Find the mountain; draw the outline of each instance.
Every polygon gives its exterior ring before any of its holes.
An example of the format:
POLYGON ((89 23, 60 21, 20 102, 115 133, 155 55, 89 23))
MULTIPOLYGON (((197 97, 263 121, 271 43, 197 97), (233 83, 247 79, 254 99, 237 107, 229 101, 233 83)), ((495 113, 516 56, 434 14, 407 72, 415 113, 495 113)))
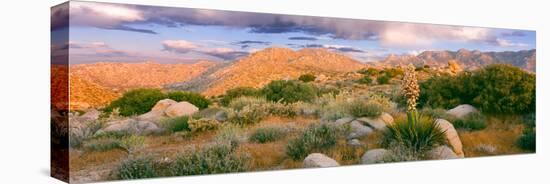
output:
POLYGON ((297 51, 291 49, 274 47, 258 51, 236 61, 229 63, 224 63, 196 78, 185 82, 171 84, 166 86, 167 88, 174 89, 196 91, 208 96, 220 95, 229 89, 241 86, 256 87, 261 87, 273 80, 288 79, 296 79, 301 75, 307 73, 312 73, 318 75, 332 75, 359 70, 365 66, 365 65, 346 56, 325 49, 317 48, 308 48, 297 51))
POLYGON ((78 76, 83 80, 88 81, 115 91, 123 91, 134 88, 160 88, 166 84, 183 81, 193 78, 199 75, 215 64, 214 62, 205 61, 201 61, 193 64, 162 64, 153 62, 131 63, 100 62, 91 64, 79 64, 70 66, 70 72, 72 76, 78 76))
POLYGON ((76 109, 87 109, 91 107, 95 107, 93 108, 104 106, 116 99, 120 96, 120 95, 104 87, 98 85, 92 82, 86 81, 79 77, 70 74, 70 89, 71 93, 69 97, 70 101, 69 108, 73 110, 76 109))
POLYGON ((448 61, 452 60, 456 60, 461 67, 467 70, 472 70, 487 65, 497 63, 504 63, 516 66, 528 71, 534 72, 536 69, 536 50, 509 51, 499 52, 483 52, 474 50, 461 49, 455 52, 453 51, 425 51, 415 56, 413 55, 390 55, 384 59, 373 64, 373 65, 384 66, 388 66, 405 65, 411 63, 418 66, 421 65, 427 65, 435 67, 444 67, 448 65, 448 61))

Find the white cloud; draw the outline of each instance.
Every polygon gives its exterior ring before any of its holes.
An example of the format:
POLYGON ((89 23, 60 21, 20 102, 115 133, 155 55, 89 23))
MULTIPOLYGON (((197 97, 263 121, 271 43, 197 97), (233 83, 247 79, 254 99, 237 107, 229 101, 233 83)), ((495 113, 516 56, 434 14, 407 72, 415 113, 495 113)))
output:
POLYGON ((71 15, 71 23, 79 25, 95 25, 101 27, 114 27, 122 23, 127 22, 143 21, 145 18, 142 12, 136 9, 132 8, 128 6, 111 4, 98 3, 88 2, 79 2, 75 3, 71 3, 70 13, 71 15))
POLYGON ((526 47, 529 45, 522 43, 515 43, 505 39, 497 38, 496 40, 496 44, 497 46, 506 47, 526 47))
POLYGON ((166 40, 162 42, 162 43, 164 50, 181 53, 186 53, 193 50, 197 49, 199 46, 194 43, 184 40, 166 40))

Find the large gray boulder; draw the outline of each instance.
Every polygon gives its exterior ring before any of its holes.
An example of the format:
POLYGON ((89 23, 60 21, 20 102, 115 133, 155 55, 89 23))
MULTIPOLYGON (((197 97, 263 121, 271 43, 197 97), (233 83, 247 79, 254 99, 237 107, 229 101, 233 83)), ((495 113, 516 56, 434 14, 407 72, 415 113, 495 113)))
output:
POLYGON ((322 167, 332 167, 339 166, 339 163, 333 159, 323 154, 319 153, 313 153, 311 154, 310 154, 305 158, 303 162, 303 166, 307 168, 322 167))
POLYGON ((446 146, 439 146, 435 148, 434 148, 427 153, 427 156, 431 159, 439 160, 444 159, 454 159, 459 158, 455 153, 453 150, 446 146))
POLYGON ((188 102, 184 101, 174 104, 173 104, 166 108, 164 112, 169 117, 173 117, 186 116, 194 114, 194 113, 199 111, 199 108, 188 102))
POLYGON ((463 105, 459 105, 456 107, 447 111, 446 113, 453 116, 457 118, 463 118, 469 114, 474 112, 478 112, 478 110, 474 107, 470 105, 466 104, 461 104, 463 105))
POLYGON ((95 109, 91 109, 87 111, 83 114, 83 115, 78 118, 80 118, 85 121, 94 121, 98 119, 99 119, 99 117, 101 113, 101 112, 95 109))
POLYGON ((372 149, 374 150, 370 150, 363 154, 363 155, 361 158, 362 164, 369 164, 382 163, 387 154, 391 154, 391 152, 385 149, 372 149))
POLYGON ((445 137, 452 148, 452 149, 456 154, 457 156, 462 158, 464 157, 463 148, 460 138, 456 130, 452 124, 446 120, 442 119, 437 119, 435 122, 439 127, 443 132, 444 130, 445 137))
POLYGON ((354 118, 350 117, 343 117, 345 118, 341 118, 335 121, 334 124, 335 125, 339 127, 341 127, 354 120, 354 118))
POLYGON ((350 125, 351 133, 349 134, 347 138, 350 139, 354 139, 363 137, 368 135, 373 132, 372 128, 369 127, 364 125, 360 122, 356 120, 355 120, 350 123, 350 125))
POLYGON ((390 114, 386 113, 382 113, 381 115, 375 118, 369 118, 367 117, 359 118, 356 120, 363 122, 363 123, 368 125, 376 130, 382 130, 386 129, 387 125, 389 125, 393 124, 394 120, 392 116, 390 114))
POLYGON ((103 128, 99 130, 96 134, 108 133, 111 132, 118 132, 130 134, 135 135, 145 135, 162 133, 163 129, 158 127, 155 123, 148 121, 140 121, 133 119, 124 119, 126 120, 115 121, 107 123, 107 125, 103 128))
POLYGON ((171 99, 164 99, 159 101, 155 104, 155 105, 151 110, 151 111, 156 112, 163 112, 170 106, 174 104, 179 103, 171 99))

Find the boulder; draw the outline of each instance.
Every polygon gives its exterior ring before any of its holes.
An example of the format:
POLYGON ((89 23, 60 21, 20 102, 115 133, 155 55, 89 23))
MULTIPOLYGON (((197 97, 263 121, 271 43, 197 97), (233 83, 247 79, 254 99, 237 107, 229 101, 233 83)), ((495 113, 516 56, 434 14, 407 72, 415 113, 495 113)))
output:
POLYGON ((335 125, 339 127, 343 126, 348 123, 354 120, 353 118, 349 117, 343 117, 345 118, 341 118, 335 121, 334 124, 335 125))
POLYGON ((86 120, 87 121, 94 121, 98 119, 99 119, 99 117, 101 113, 101 112, 95 109, 90 109, 81 116, 79 117, 86 120))
POLYGON ((303 162, 303 166, 307 168, 322 167, 332 167, 339 166, 338 162, 337 162, 333 159, 323 154, 319 153, 314 153, 310 154, 305 158, 303 162))
POLYGON ((373 118, 369 118, 365 117, 357 119, 359 121, 363 122, 363 123, 368 125, 376 130, 382 130, 386 129, 387 125, 392 125, 394 120, 392 116, 387 113, 382 113, 379 117, 373 118))
POLYGON ((384 149, 372 149, 374 150, 370 150, 363 154, 363 155, 361 158, 362 164, 370 164, 381 163, 386 155, 387 154, 391 154, 388 150, 384 149))
POLYGON ((107 123, 107 126, 98 131, 96 134, 99 134, 111 132, 121 132, 136 135, 144 135, 155 134, 163 132, 163 129, 158 127, 155 123, 148 121, 140 121, 133 119, 124 119, 126 120, 115 121, 107 123))
POLYGON ((149 121, 157 123, 159 123, 162 118, 166 117, 164 111, 155 111, 151 110, 151 111, 144 114, 138 116, 136 119, 142 121, 149 121))
POLYGON ((439 146, 435 148, 434 148, 427 153, 428 158, 437 160, 446 159, 454 159, 459 158, 449 147, 445 146, 439 146))
POLYGON ((463 118, 469 114, 474 112, 478 112, 478 110, 474 107, 470 105, 466 104, 461 104, 463 105, 459 105, 456 107, 447 111, 446 113, 453 116, 457 118, 463 118))
POLYGON ((151 111, 156 112, 163 112, 169 107, 174 104, 179 103, 171 99, 164 99, 159 101, 155 104, 155 105, 151 110, 151 111))
POLYGON ((355 120, 350 123, 351 133, 349 134, 347 138, 350 139, 360 138, 366 136, 374 131, 369 127, 364 125, 359 121, 355 120))
POLYGON ((443 131, 448 142, 458 157, 463 158, 464 156, 462 144, 459 136, 456 130, 452 124, 446 120, 442 119, 437 119, 435 122, 439 128, 443 131))
POLYGON ((199 111, 199 108, 188 102, 185 101, 170 105, 164 112, 169 117, 175 117, 192 115, 194 113, 199 111))
POLYGON ((213 118, 220 122, 222 122, 227 121, 228 117, 228 113, 226 111, 222 110, 219 111, 215 114, 215 118, 213 118))

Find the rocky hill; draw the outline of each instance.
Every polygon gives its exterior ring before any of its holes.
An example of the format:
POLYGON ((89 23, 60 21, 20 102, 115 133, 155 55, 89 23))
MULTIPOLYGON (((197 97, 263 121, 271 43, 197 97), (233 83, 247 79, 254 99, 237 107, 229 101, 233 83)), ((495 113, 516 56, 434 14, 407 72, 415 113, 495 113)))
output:
POLYGON ((218 95, 223 94, 226 90, 240 86, 257 87, 263 86, 273 80, 286 79, 296 79, 301 75, 307 73, 311 73, 319 75, 332 75, 359 70, 366 65, 343 55, 324 49, 313 49, 309 48, 296 51, 285 48, 268 48, 263 50, 253 53, 246 57, 230 63, 221 64, 214 70, 212 70, 194 79, 185 82, 172 84, 166 86, 167 88, 184 90, 197 91, 209 96, 218 95))
POLYGON ((79 110, 91 108, 95 108, 104 106, 108 104, 112 101, 118 98, 120 95, 104 87, 98 85, 92 82, 84 80, 77 76, 71 75, 70 78, 70 89, 71 93, 69 97, 70 101, 69 108, 72 110, 79 110))
POLYGON ((454 60, 463 68, 467 70, 472 70, 487 65, 497 63, 505 63, 514 65, 528 71, 534 72, 536 69, 536 50, 509 51, 499 52, 483 52, 475 50, 461 49, 457 51, 425 51, 415 56, 413 55, 391 55, 380 61, 372 64, 379 66, 389 66, 404 65, 410 63, 412 63, 418 66, 423 65, 427 65, 437 67, 447 67, 449 60, 454 60))

